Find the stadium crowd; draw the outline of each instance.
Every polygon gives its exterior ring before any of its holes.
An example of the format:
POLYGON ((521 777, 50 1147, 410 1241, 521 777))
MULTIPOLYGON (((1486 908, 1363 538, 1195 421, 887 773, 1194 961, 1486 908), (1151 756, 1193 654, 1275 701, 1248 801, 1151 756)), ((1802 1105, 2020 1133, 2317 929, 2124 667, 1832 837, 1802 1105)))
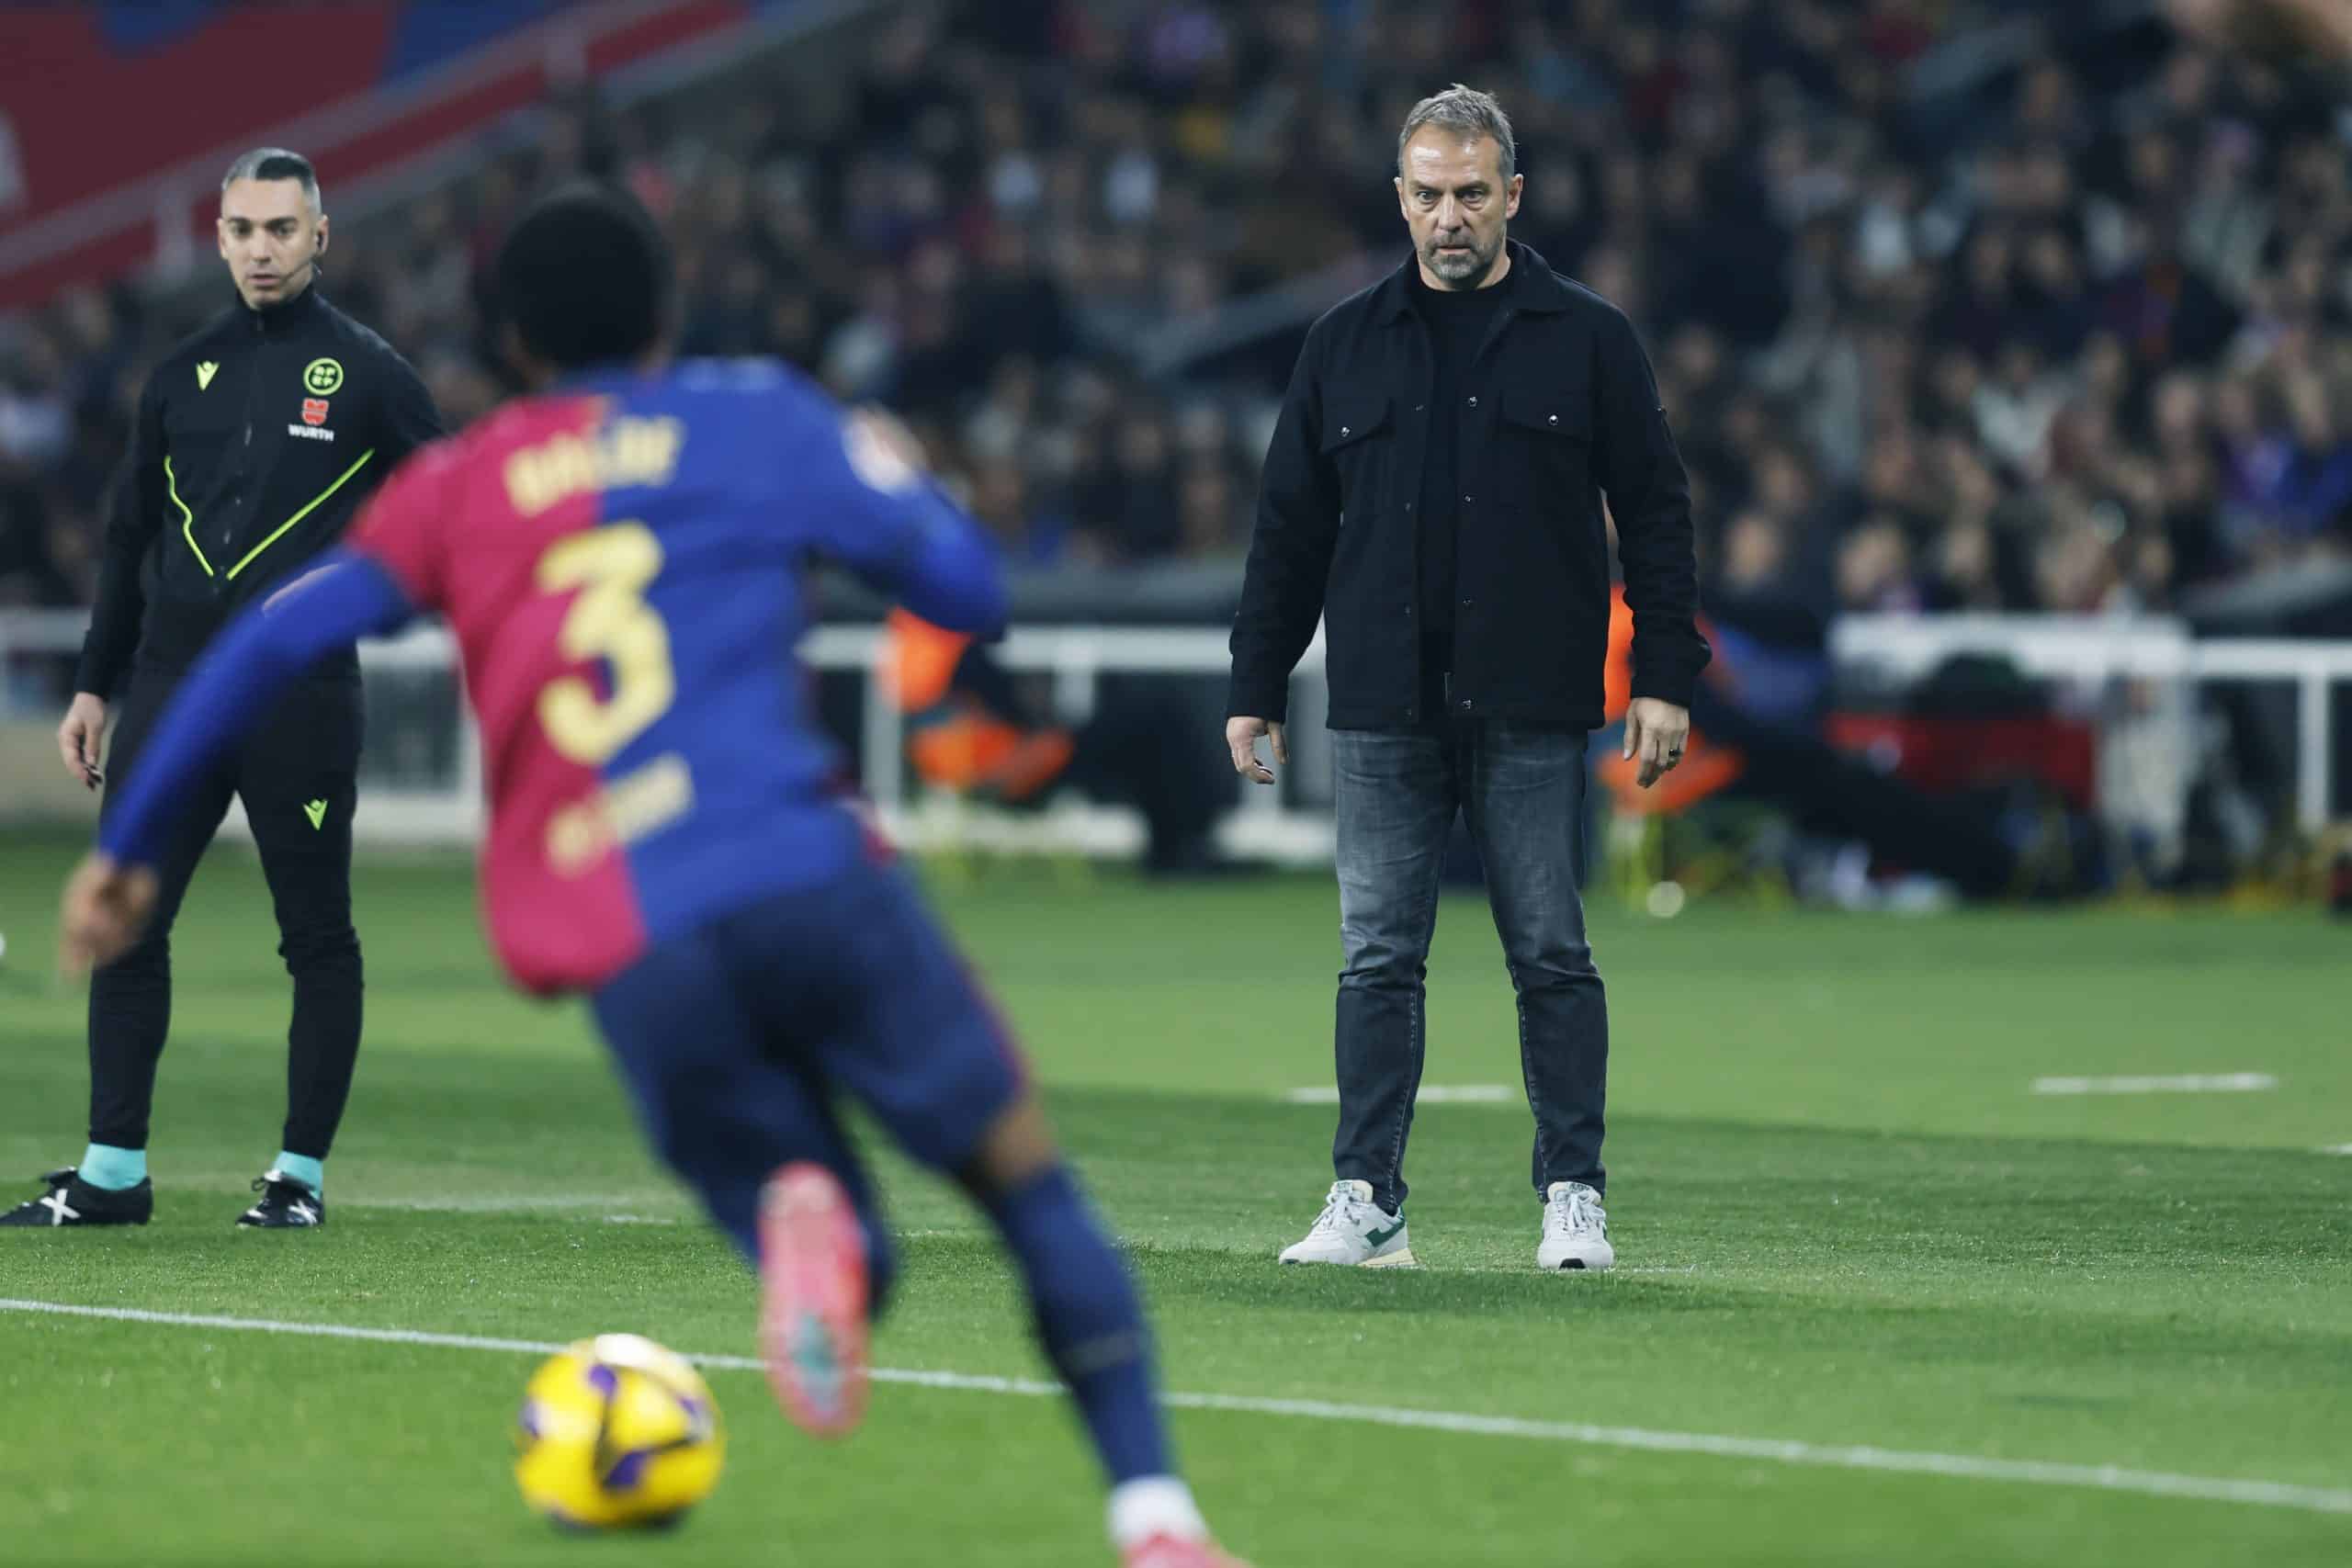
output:
MULTIPOLYGON (((1514 118, 1527 193, 1512 232, 1640 322, 1694 478, 1710 604, 1815 624, 1840 610, 2165 608, 2199 583, 2352 547, 2352 123, 2286 74, 2181 42, 2157 24, 2101 35, 2052 23, 1981 79, 1954 65, 1968 28, 2020 7, 1958 0, 1075 0, 900 6, 826 91, 784 95, 747 85, 610 110, 585 100, 554 107, 469 178, 339 227, 326 287, 416 362, 453 423, 503 397, 481 314, 481 272, 504 223, 531 191, 582 169, 625 179, 679 238, 686 352, 782 354, 851 395, 897 403, 1017 564, 1124 564, 1231 554, 1246 541, 1255 468, 1303 317, 1253 347, 1153 369, 1136 346, 1178 341, 1228 302, 1311 273, 1365 279, 1403 254, 1390 176, 1396 126, 1413 99, 1456 78, 1497 91, 1514 118)), ((165 292, 90 287, 0 325, 0 604, 85 603, 104 501, 144 365, 226 295, 213 279, 165 292)))

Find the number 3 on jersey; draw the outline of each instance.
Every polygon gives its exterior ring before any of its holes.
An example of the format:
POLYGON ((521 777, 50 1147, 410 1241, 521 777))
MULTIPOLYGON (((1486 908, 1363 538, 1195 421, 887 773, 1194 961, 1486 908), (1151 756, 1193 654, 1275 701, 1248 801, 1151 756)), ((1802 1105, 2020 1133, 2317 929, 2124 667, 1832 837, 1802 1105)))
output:
POLYGON ((662 545, 642 522, 625 520, 568 536, 550 547, 537 563, 536 581, 547 592, 580 590, 560 628, 560 648, 567 660, 603 659, 611 669, 611 694, 600 697, 589 679, 566 674, 543 687, 537 708, 545 731, 555 749, 569 760, 591 766, 602 766, 669 709, 676 691, 667 626, 643 596, 662 565, 662 545))

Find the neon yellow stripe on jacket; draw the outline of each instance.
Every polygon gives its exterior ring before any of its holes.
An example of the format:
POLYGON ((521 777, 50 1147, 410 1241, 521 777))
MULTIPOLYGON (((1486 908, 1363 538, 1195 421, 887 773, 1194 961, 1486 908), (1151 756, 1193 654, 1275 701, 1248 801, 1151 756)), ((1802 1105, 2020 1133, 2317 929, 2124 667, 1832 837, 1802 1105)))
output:
POLYGON ((373 448, 365 452, 336 479, 254 547, 227 572, 227 577, 233 579, 258 556, 338 491, 371 459, 373 448))
POLYGON ((183 531, 189 547, 208 576, 215 575, 208 560, 195 538, 193 532, 193 513, 178 495, 169 456, 163 460, 167 482, 167 491, 173 502, 182 511, 184 519, 183 531))

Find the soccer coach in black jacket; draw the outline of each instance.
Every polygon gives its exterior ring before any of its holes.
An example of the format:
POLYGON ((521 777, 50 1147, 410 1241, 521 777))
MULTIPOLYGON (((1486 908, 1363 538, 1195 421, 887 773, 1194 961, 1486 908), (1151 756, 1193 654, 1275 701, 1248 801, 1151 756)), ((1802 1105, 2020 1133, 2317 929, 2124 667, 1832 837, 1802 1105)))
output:
MULTIPOLYGON (((363 501, 413 450, 441 434, 438 417, 420 378, 382 339, 328 302, 316 281, 330 231, 311 164, 296 153, 265 148, 240 157, 224 176, 217 237, 240 299, 153 368, 140 400, 133 440, 107 525, 98 592, 60 745, 68 771, 96 788, 109 704, 119 708, 111 746, 111 801, 178 680, 234 611, 284 585, 339 537, 363 501)), ((45 1178, 43 1195, 4 1216, 0 1224, 144 1224, 153 1210, 144 1158, 154 1077, 171 1016, 168 932, 182 893, 233 794, 244 803, 269 886, 294 990, 283 1145, 239 1223, 266 1227, 316 1225, 323 1218, 322 1168, 347 1098, 361 1032, 362 961, 350 911, 351 826, 363 718, 356 652, 300 684, 226 768, 202 782, 203 798, 162 861, 156 919, 141 944, 94 976, 89 1007, 90 1145, 81 1164, 45 1178)))
POLYGON ((1262 735, 1283 763, 1287 679, 1322 617, 1326 631, 1344 963, 1338 997, 1336 1181, 1312 1230, 1283 1260, 1387 1267, 1410 1263, 1402 1164, 1424 1056, 1424 974, 1445 845, 1457 810, 1467 815, 1519 1000, 1522 1072, 1535 1125, 1533 1179, 1545 1205, 1537 1262, 1546 1269, 1607 1269, 1614 1263, 1600 1204, 1607 1038, 1604 993, 1587 943, 1579 892, 1587 735, 1600 725, 1611 575, 1600 497, 1606 492, 1635 626, 1634 695, 1625 740, 1645 785, 1680 761, 1693 682, 1710 655, 1695 626, 1696 569, 1687 482, 1645 353, 1624 314, 1505 236, 1521 192, 1510 122, 1489 96, 1458 85, 1416 105, 1399 135, 1397 192, 1415 250, 1393 276, 1332 309, 1310 328, 1271 444, 1233 648, 1227 741, 1236 771, 1261 784, 1273 777, 1255 750, 1262 735))

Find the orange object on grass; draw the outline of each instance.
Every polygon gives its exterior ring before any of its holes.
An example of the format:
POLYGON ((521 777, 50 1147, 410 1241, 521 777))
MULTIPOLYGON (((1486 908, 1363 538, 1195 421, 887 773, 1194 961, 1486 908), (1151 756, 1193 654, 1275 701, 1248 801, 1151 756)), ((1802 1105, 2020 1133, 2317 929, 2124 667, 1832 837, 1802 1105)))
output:
POLYGON ((1026 730, 995 714, 983 704, 952 690, 955 671, 973 640, 897 608, 889 615, 883 677, 897 705, 911 721, 907 751, 920 777, 934 786, 1019 804, 1041 794, 1069 766, 1076 748, 1069 732, 1057 728, 1026 730))

